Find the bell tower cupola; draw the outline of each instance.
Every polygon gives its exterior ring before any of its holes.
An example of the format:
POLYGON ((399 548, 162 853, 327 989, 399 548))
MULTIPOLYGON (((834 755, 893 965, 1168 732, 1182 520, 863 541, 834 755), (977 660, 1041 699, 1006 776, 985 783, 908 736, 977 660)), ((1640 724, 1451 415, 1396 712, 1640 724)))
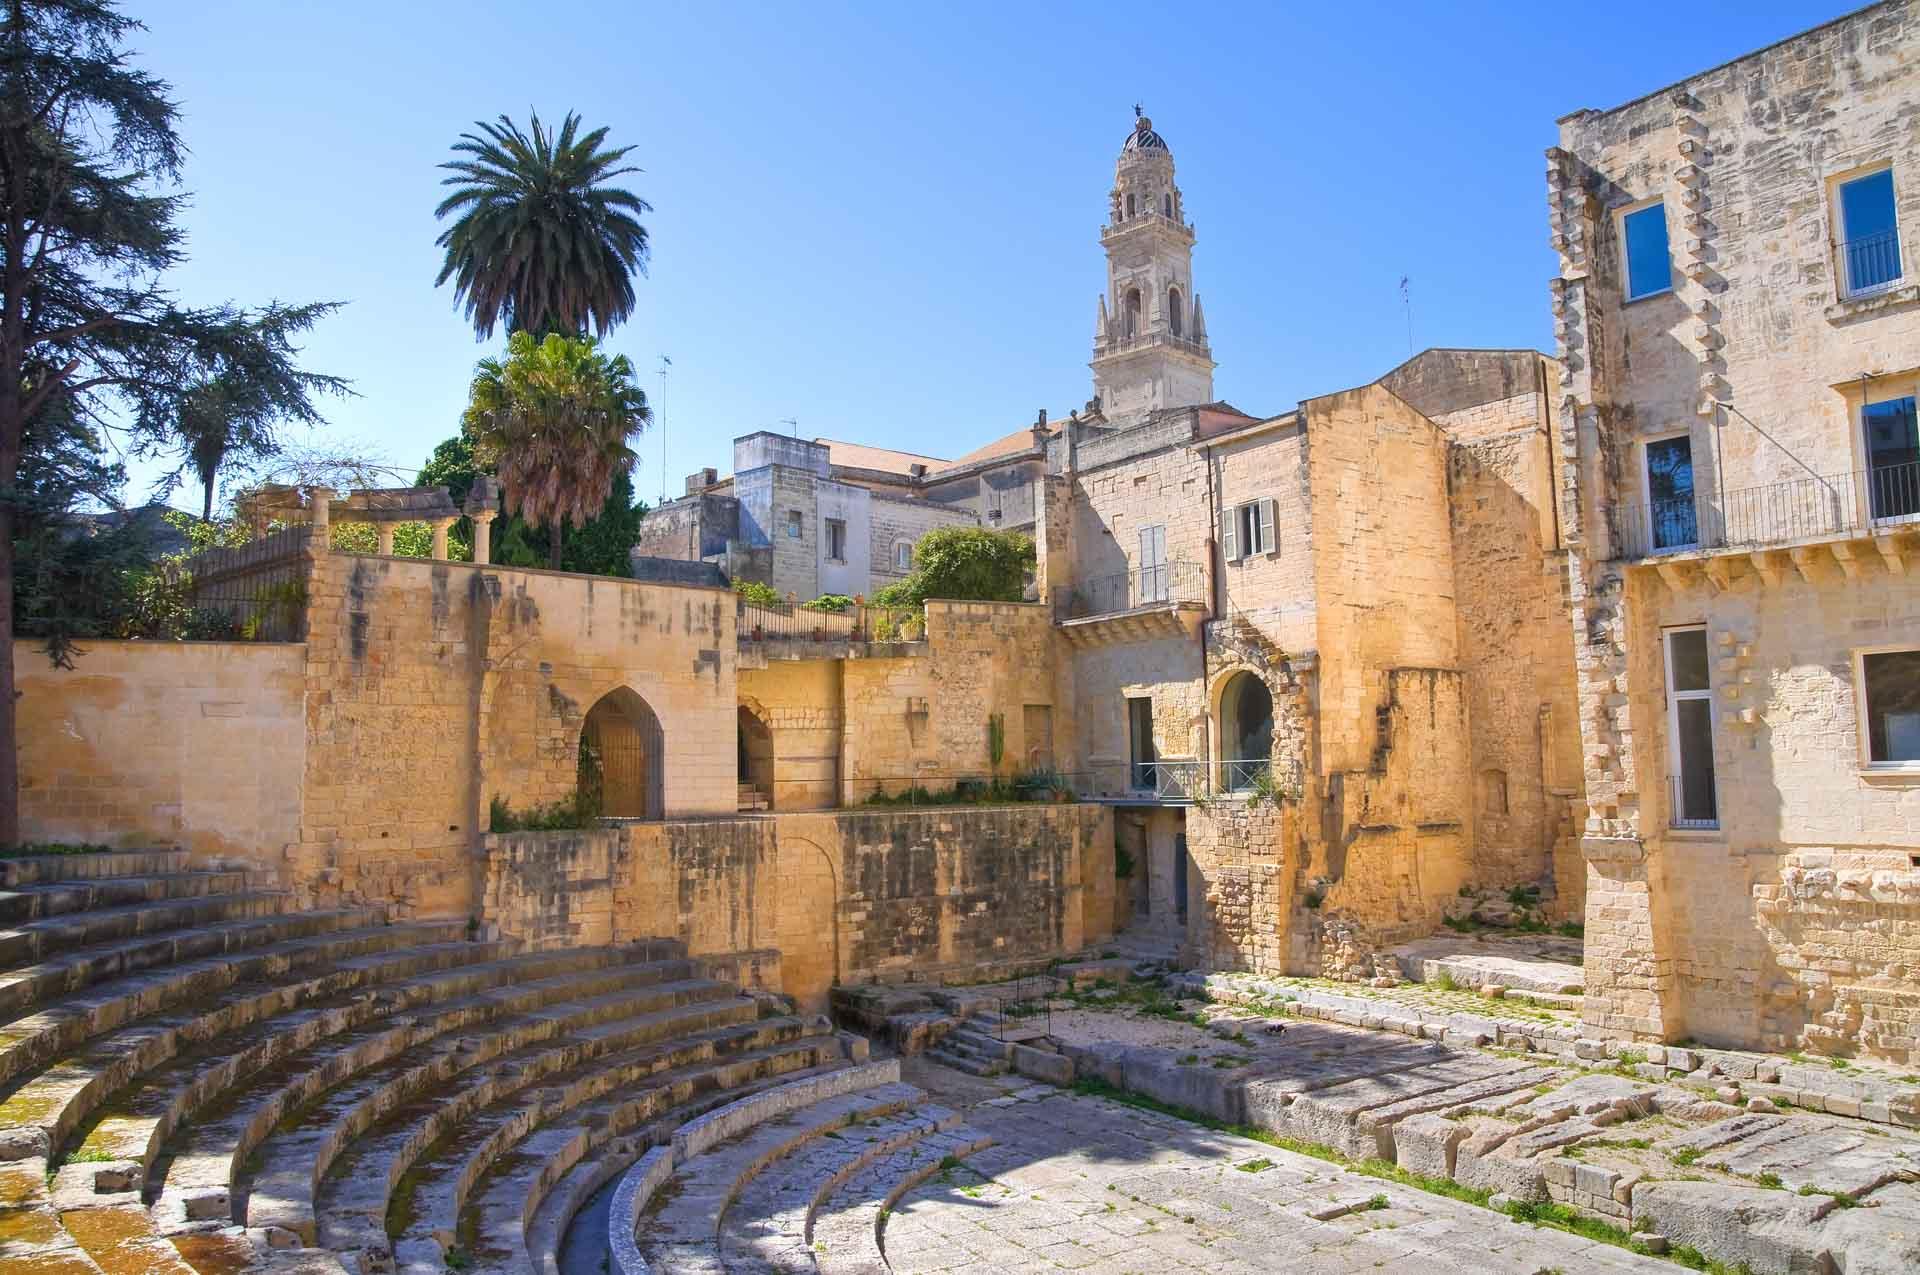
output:
POLYGON ((1134 126, 1122 146, 1109 199, 1108 220, 1100 234, 1108 265, 1108 290, 1099 305, 1092 363, 1095 399, 1110 422, 1124 424, 1142 419, 1155 410, 1211 402, 1213 369, 1202 310, 1192 284, 1191 261, 1195 232, 1185 220, 1182 195, 1174 181, 1172 153, 1136 104, 1134 126))

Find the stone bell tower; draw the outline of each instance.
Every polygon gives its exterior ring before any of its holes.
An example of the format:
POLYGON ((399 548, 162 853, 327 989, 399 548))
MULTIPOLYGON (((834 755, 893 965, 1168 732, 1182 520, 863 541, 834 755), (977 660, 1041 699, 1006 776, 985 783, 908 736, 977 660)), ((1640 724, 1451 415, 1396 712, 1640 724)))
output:
POLYGON ((1136 122, 1119 155, 1107 222, 1100 237, 1108 259, 1108 290, 1100 301, 1092 362, 1094 394, 1109 421, 1122 425, 1138 421, 1154 410, 1212 402, 1212 362, 1201 305, 1192 285, 1191 256, 1195 235, 1184 214, 1170 150, 1137 105, 1136 122))

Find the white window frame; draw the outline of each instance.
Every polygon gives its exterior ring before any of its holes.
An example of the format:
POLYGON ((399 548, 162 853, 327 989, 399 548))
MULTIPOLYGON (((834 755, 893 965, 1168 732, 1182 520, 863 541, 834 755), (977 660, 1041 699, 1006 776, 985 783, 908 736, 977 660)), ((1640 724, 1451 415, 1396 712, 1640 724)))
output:
POLYGON ((1277 501, 1269 496, 1231 505, 1226 511, 1222 533, 1222 545, 1225 561, 1235 563, 1259 556, 1275 556, 1280 550, 1280 534, 1277 501), (1249 537, 1244 533, 1242 522, 1250 513, 1255 535, 1249 537), (1250 547, 1246 542, 1249 538, 1259 540, 1259 544, 1250 547))
POLYGON ((1684 437, 1689 441, 1690 462, 1694 459, 1691 446, 1693 439, 1691 429, 1682 427, 1642 437, 1638 443, 1639 465, 1639 482, 1642 495, 1642 520, 1648 555, 1688 552, 1700 548, 1701 512, 1698 496, 1699 492, 1697 468, 1695 472, 1695 539, 1690 543, 1660 547, 1655 542, 1653 511, 1654 500, 1649 465, 1648 449, 1652 445, 1684 437))
POLYGON ((1893 159, 1885 159, 1844 171, 1828 178, 1828 209, 1836 297, 1841 301, 1861 300, 1881 295, 1908 282, 1910 275, 1901 224, 1898 177, 1893 159), (1895 218, 1894 225, 1895 246, 1901 262, 1901 274, 1882 283, 1859 289, 1853 289, 1847 265, 1843 188, 1857 181, 1874 176, 1883 171, 1893 174, 1895 218))
POLYGON ((1666 701, 1668 770, 1668 833, 1718 835, 1721 830, 1718 795, 1720 785, 1717 764, 1717 731, 1714 721, 1711 641, 1707 646, 1707 686, 1704 690, 1677 691, 1673 667, 1671 638, 1676 634, 1686 632, 1708 633, 1707 625, 1700 623, 1664 627, 1660 630, 1666 701), (1716 798, 1714 823, 1679 822, 1679 812, 1675 807, 1680 795, 1676 792, 1682 770, 1678 704, 1682 701, 1704 700, 1708 703, 1709 761, 1713 768, 1716 798))
POLYGON ((1667 277, 1665 286, 1640 293, 1633 292, 1633 279, 1626 223, 1628 217, 1665 203, 1664 194, 1651 196, 1615 210, 1615 229, 1619 245, 1623 301, 1628 304, 1673 292, 1673 225, 1663 209, 1662 217, 1667 233, 1667 277))
POLYGON ((903 540, 895 543, 893 550, 893 567, 896 572, 911 572, 912 565, 913 546, 911 542, 903 540))
POLYGON ((1869 655, 1907 652, 1920 650, 1920 643, 1908 642, 1856 648, 1851 654, 1856 711, 1856 727, 1859 769, 1864 773, 1879 775, 1907 775, 1920 776, 1920 760, 1874 761, 1871 756, 1869 719, 1865 680, 1864 658, 1869 655))
POLYGON ((823 551, 827 562, 843 565, 847 563, 847 519, 829 517, 823 519, 823 551), (837 526, 839 533, 839 555, 834 555, 834 531, 837 526))
POLYGON ((798 509, 787 510, 786 529, 787 538, 798 540, 803 538, 804 532, 804 516, 802 511, 798 509))

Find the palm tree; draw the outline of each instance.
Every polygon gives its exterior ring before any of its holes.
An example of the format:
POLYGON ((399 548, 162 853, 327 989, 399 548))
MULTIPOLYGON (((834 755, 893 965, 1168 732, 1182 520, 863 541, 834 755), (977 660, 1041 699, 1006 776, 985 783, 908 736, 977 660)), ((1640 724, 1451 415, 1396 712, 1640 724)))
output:
POLYGON ((652 210, 642 198, 610 182, 640 169, 620 164, 632 148, 602 149, 606 127, 578 136, 579 116, 570 112, 556 136, 533 113, 530 137, 503 114, 496 123, 476 122, 479 133, 464 133, 452 149, 462 157, 440 165, 454 174, 441 183, 456 188, 436 209, 437 219, 459 214, 436 242, 447 250, 436 286, 451 279, 480 340, 491 336, 497 322, 504 321, 509 332, 584 334, 591 325, 599 336, 629 316, 635 304, 632 275, 646 272, 649 234, 637 217, 652 210))
POLYGON ((633 380, 633 366, 625 356, 606 357, 593 337, 550 333, 539 341, 528 331, 513 332, 506 360, 484 359, 476 369, 463 422, 473 438, 475 461, 496 467, 510 509, 531 524, 548 528, 551 568, 561 569, 563 526, 582 526, 604 508, 615 477, 632 471, 637 455, 627 444, 651 419, 645 394, 633 380))

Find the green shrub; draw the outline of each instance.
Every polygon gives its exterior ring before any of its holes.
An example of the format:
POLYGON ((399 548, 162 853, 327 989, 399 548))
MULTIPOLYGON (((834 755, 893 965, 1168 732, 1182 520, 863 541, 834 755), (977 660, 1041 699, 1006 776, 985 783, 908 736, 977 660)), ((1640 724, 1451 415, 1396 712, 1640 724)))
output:
POLYGON ((544 805, 515 811, 504 797, 495 795, 489 803, 489 833, 540 831, 578 830, 595 826, 600 814, 598 801, 585 794, 577 793, 572 797, 544 805))
POLYGON ((1020 533, 972 527, 946 527, 929 532, 916 544, 914 571, 906 578, 876 592, 873 601, 881 606, 921 608, 929 598, 946 600, 1018 602, 1024 598, 1027 579, 1034 569, 1036 556, 1032 538, 1020 533))
POLYGON ((771 586, 761 582, 737 579, 732 583, 733 590, 746 602, 764 606, 775 606, 780 604, 782 600, 780 596, 771 586))
POLYGON ((855 605, 854 599, 848 595, 832 594, 824 594, 802 604, 802 608, 818 612, 839 613, 851 610, 855 605))
POLYGON ((10 848, 0 848, 0 857, 18 857, 48 855, 72 855, 106 853, 112 852, 112 847, 103 844, 87 843, 36 842, 20 844, 10 848))

